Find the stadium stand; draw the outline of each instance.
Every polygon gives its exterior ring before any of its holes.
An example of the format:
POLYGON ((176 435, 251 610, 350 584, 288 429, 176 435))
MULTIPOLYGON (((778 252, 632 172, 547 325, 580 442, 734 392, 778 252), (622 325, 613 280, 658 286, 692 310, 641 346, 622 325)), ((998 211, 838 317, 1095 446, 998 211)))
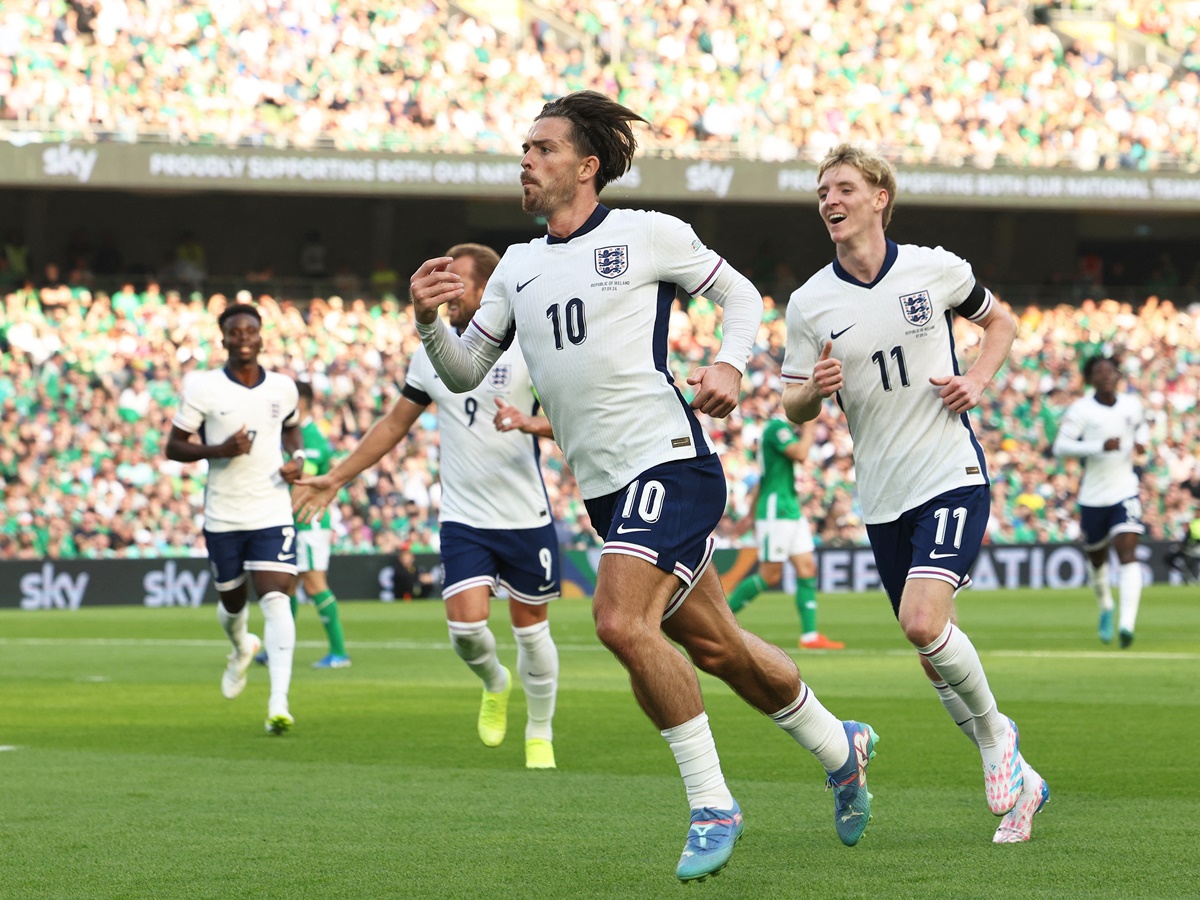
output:
MULTIPOLYGON (((200 470, 165 461, 160 451, 185 371, 221 361, 216 317, 229 300, 222 294, 184 296, 151 284, 145 290, 41 292, 18 289, 4 295, 0 334, 0 485, 7 503, 0 530, 0 558, 92 558, 202 555, 200 470)), ((995 543, 1062 541, 1076 538, 1074 506, 1078 469, 1049 455, 1058 416, 1082 388, 1078 361, 1099 349, 1123 355, 1130 388, 1141 394, 1153 422, 1153 439, 1143 475, 1149 537, 1172 538, 1193 518, 1200 472, 1191 447, 1200 424, 1200 308, 1178 309, 1168 300, 1150 297, 1137 308, 1111 300, 1016 310, 1021 325, 1011 361, 973 416, 996 482, 990 540, 995 543)), ((304 310, 294 303, 246 293, 233 299, 256 301, 264 313, 265 365, 313 381, 316 417, 329 423, 329 439, 344 453, 395 399, 417 337, 407 309, 393 301, 317 299, 304 310)), ((434 413, 426 413, 408 441, 342 493, 336 552, 434 551, 438 548, 438 435, 434 413)), ((770 298, 746 380, 746 397, 730 419, 709 423, 731 484, 729 511, 720 535, 728 546, 735 520, 747 514, 746 497, 756 477, 755 444, 765 418, 774 409, 786 329, 781 311, 770 298)), ((843 419, 829 407, 819 420, 818 437, 803 476, 802 497, 820 546, 863 545, 866 536, 855 501, 852 448, 843 419)), ((719 311, 701 298, 687 305, 677 302, 669 325, 670 365, 686 395, 686 373, 710 361, 718 341, 719 311)), ((547 485, 566 547, 596 546, 572 476, 556 451, 547 453, 547 485)), ((957 336, 961 354, 970 357, 976 335, 965 327, 957 336)))
POLYGON ((644 141, 649 151, 689 157, 735 156, 767 160, 814 159, 842 140, 871 140, 903 164, 1127 169, 1196 168, 1200 163, 1200 46, 1194 0, 1145 0, 1112 8, 1100 2, 1060 19, 1041 6, 940 0, 919 4, 877 0, 765 4, 747 0, 653 4, 637 2, 522 4, 527 19, 477 18, 442 0, 250 3, 137 0, 17 0, 0 15, 0 134, 11 140, 70 139, 207 143, 400 151, 513 152, 545 99, 579 88, 602 89, 649 116, 661 127, 644 141))

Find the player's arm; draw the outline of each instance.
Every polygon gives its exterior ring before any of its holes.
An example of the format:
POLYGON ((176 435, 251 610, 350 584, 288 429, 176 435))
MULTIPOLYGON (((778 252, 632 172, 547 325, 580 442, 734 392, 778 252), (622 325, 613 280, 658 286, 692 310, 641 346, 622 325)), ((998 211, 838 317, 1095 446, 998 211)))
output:
POLYGON ((930 383, 941 388, 939 395, 947 409, 956 414, 964 413, 978 405, 984 391, 1009 356, 1016 333, 1016 322, 1008 310, 995 300, 987 289, 976 283, 968 297, 957 309, 984 330, 977 359, 967 372, 957 376, 949 375, 930 377, 930 383), (983 310, 982 315, 975 310, 983 310))
POLYGON ((374 465, 406 437, 419 416, 428 404, 419 403, 402 395, 385 416, 373 423, 351 454, 342 460, 328 474, 300 479, 292 496, 293 511, 298 522, 308 522, 321 516, 343 486, 368 468, 374 465))
POLYGON ((1079 458, 1097 455, 1107 450, 1106 442, 1096 439, 1084 440, 1084 423, 1078 419, 1074 406, 1068 410, 1060 424, 1052 449, 1053 454, 1060 457, 1074 457, 1079 458))
POLYGON ((753 526, 756 521, 758 496, 760 491, 760 486, 761 482, 756 482, 747 495, 746 500, 748 511, 747 515, 737 522, 732 531, 733 537, 740 537, 748 531, 753 526))
POLYGON ((447 387, 458 393, 473 389, 483 380, 505 348, 507 335, 491 335, 472 322, 461 336, 454 334, 438 313, 440 306, 463 295, 465 287, 460 276, 446 270, 453 260, 450 256, 426 260, 410 278, 410 293, 419 336, 435 369, 447 387))
POLYGON ((801 463, 807 461, 815 440, 816 423, 814 418, 804 423, 801 429, 797 440, 790 443, 783 448, 784 455, 794 462, 801 463))
POLYGON ((287 484, 294 484, 303 476, 305 461, 302 431, 298 421, 294 424, 283 426, 281 434, 284 453, 287 460, 281 468, 280 473, 287 484))
POLYGON ((201 442, 197 434, 185 430, 177 425, 172 425, 165 444, 164 453, 168 459, 184 463, 216 458, 231 458, 250 452, 252 440, 245 425, 237 432, 220 444, 211 445, 201 442))
POLYGON ((687 379, 687 384, 698 386, 690 407, 717 418, 728 417, 740 400, 742 378, 761 323, 763 308, 762 297, 751 281, 722 259, 714 278, 700 293, 722 307, 722 345, 712 365, 696 369, 687 379))
MULTIPOLYGON (((811 376, 803 382, 790 384, 785 388, 782 398, 782 403, 787 419, 796 424, 802 424, 815 420, 820 414, 824 399, 835 394, 844 387, 842 364, 840 359, 832 355, 833 342, 827 340, 815 365, 811 376)), ((789 321, 789 333, 792 326, 789 321)))
POLYGON ((506 432, 515 430, 541 437, 553 439, 553 432, 549 420, 543 416, 533 416, 524 414, 514 406, 507 403, 501 398, 497 397, 495 403, 498 408, 494 418, 494 425, 497 431, 506 432))

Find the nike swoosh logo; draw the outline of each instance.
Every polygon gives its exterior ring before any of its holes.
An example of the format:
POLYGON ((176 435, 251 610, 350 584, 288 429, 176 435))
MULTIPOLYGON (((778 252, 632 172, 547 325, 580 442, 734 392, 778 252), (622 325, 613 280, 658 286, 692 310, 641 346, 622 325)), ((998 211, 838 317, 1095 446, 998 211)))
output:
POLYGON ((955 557, 959 554, 955 553, 941 553, 936 551, 932 551, 928 554, 930 559, 937 559, 955 557))
POLYGON ((285 554, 281 553, 276 555, 279 561, 288 561, 295 558, 295 554, 285 554))
POLYGON ((621 524, 615 531, 619 534, 625 534, 637 532, 647 532, 651 530, 650 528, 634 527, 636 528, 629 528, 621 524))
POLYGON ((835 340, 846 333, 849 330, 854 327, 854 323, 852 325, 845 328, 840 331, 831 331, 830 336, 831 340, 835 340))
POLYGON ((526 287, 534 280, 541 276, 539 272, 539 275, 535 275, 534 277, 523 283, 518 282, 516 286, 516 292, 520 292, 526 287))
POLYGON ((544 584, 537 586, 539 591, 551 590, 554 586, 553 582, 548 584, 544 584))

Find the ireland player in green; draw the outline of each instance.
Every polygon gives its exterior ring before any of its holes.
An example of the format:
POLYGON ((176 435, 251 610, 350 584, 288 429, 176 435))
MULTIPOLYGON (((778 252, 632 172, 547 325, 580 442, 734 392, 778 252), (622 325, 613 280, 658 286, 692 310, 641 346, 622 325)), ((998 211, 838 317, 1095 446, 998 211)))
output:
POLYGON ((809 524, 802 514, 795 484, 795 464, 806 459, 812 446, 815 421, 806 424, 799 438, 788 421, 774 416, 765 423, 759 445, 760 479, 754 490, 757 499, 752 501, 759 560, 757 573, 742 581, 729 598, 729 606, 735 614, 765 589, 777 587, 782 578, 784 560, 791 559, 797 574, 795 601, 801 624, 800 647, 806 649, 844 649, 844 643, 830 640, 817 630, 816 569, 813 540, 809 524))

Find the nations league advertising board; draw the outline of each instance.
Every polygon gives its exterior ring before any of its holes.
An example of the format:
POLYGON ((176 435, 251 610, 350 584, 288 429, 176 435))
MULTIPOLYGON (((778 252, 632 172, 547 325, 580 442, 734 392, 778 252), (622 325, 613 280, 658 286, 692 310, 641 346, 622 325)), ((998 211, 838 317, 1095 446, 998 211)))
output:
MULTIPOLYGON (((150 560, 40 560, 0 561, 0 607, 28 610, 70 610, 99 605, 139 605, 151 608, 194 607, 217 600, 208 563, 203 558, 171 558, 150 560)), ((984 548, 971 573, 974 590, 1000 590, 1018 588, 1080 588, 1087 585, 1088 560, 1080 546, 1072 544, 1047 545, 992 545, 984 548)), ((333 558, 329 572, 330 586, 344 599, 404 600, 395 590, 395 558, 381 554, 333 558)), ((818 589, 825 594, 853 594, 881 590, 871 551, 868 547, 825 548, 817 551, 818 589)), ((564 551, 562 563, 564 598, 589 597, 593 591, 600 551, 564 551)), ((1137 547, 1145 583, 1181 584, 1181 576, 1166 564, 1170 543, 1148 541, 1137 547)), ((717 550, 713 559, 728 593, 758 564, 754 548, 717 550)), ((418 569, 438 575, 440 571, 438 556, 427 554, 416 559, 418 569)))

